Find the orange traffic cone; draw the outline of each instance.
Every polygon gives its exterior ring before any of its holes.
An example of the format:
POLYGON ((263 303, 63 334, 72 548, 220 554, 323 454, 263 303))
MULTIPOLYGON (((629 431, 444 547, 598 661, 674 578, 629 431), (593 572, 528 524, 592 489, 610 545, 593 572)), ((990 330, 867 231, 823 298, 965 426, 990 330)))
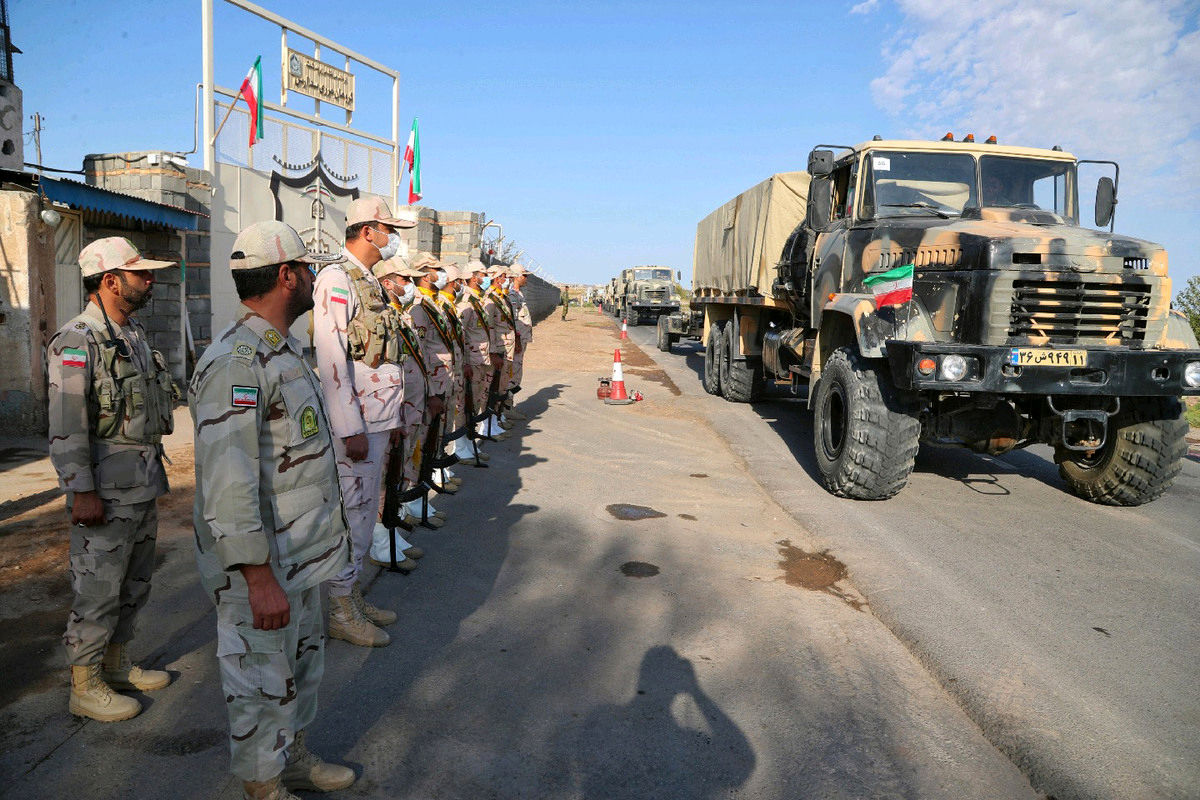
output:
MULTIPOLYGON (((623 317, 621 330, 619 338, 623 340, 628 339, 627 330, 627 320, 623 317)), ((618 353, 619 356, 619 350, 618 353)))
POLYGON ((618 348, 614 353, 614 359, 611 383, 610 386, 610 395, 603 401, 607 404, 629 404, 635 402, 628 397, 623 379, 623 375, 620 350, 618 348))

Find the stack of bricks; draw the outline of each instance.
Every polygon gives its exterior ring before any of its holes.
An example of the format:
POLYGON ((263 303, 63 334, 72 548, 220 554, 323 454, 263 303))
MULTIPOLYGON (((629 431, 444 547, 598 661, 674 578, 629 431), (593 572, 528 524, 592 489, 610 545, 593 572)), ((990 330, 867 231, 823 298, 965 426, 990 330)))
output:
POLYGON ((441 211, 421 205, 411 208, 417 212, 418 224, 415 228, 403 230, 402 236, 412 257, 421 252, 428 252, 440 260, 464 266, 470 260, 479 258, 482 234, 483 214, 478 212, 458 211, 441 211))
POLYGON ((177 378, 185 379, 189 357, 181 343, 182 319, 181 301, 186 298, 189 323, 197 354, 211 339, 211 308, 209 240, 212 177, 207 171, 186 166, 177 166, 170 161, 174 154, 161 151, 87 155, 83 161, 87 184, 162 204, 200 213, 200 230, 194 232, 178 231, 158 226, 122 221, 109 228, 90 225, 85 228, 83 246, 103 236, 126 236, 146 257, 177 262, 186 265, 186 279, 182 269, 174 269, 157 276, 152 303, 137 315, 149 334, 153 346, 163 352, 177 378), (186 281, 184 292, 179 286, 186 281))

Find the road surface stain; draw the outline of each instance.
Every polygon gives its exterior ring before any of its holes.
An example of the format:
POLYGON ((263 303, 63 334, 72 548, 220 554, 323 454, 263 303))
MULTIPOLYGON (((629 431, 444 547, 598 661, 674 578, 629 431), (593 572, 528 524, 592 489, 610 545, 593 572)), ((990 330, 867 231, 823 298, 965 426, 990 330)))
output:
POLYGON ((697 521, 698 518, 694 515, 689 514, 685 513, 682 513, 677 515, 679 518, 690 521, 697 521))
POLYGON ((666 514, 646 506, 627 504, 611 504, 605 507, 610 515, 620 520, 629 521, 666 517, 666 514))
POLYGON ((625 577, 642 578, 655 576, 660 573, 659 567, 646 562, 631 561, 625 563, 620 566, 620 570, 625 577))
POLYGON ((693 473, 688 476, 694 478, 709 478, 709 475, 705 473, 693 473))
POLYGON ((862 611, 865 604, 835 585, 847 577, 848 573, 846 566, 825 551, 810 553, 794 546, 787 539, 776 542, 782 560, 778 564, 784 573, 782 578, 787 584, 813 591, 823 592, 841 600, 856 610, 862 611))

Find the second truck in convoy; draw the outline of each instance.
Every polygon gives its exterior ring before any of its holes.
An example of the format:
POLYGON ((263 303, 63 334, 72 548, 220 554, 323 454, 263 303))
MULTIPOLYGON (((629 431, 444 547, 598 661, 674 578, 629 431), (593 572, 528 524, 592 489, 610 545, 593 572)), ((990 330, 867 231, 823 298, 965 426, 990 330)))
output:
MULTIPOLYGON (((659 347, 666 350, 679 337, 697 336, 704 345, 704 389, 738 403, 756 400, 768 379, 806 393, 814 415, 815 461, 830 492, 862 500, 889 498, 905 485, 921 443, 962 446, 994 455, 1035 443, 1049 443, 1068 489, 1091 502, 1137 505, 1161 496, 1178 474, 1187 448, 1181 396, 1200 394, 1200 347, 1182 314, 1171 310, 1166 250, 1149 242, 1079 225, 1077 159, 1059 148, 1041 149, 973 142, 881 140, 850 147, 820 146, 810 153, 807 171, 774 175, 721 206, 697 225, 691 312, 659 319, 659 347)), ((1107 176, 1096 186, 1095 225, 1110 226, 1117 188, 1107 176)))
POLYGON ((671 268, 652 266, 639 266, 622 270, 618 276, 612 279, 606 291, 603 306, 604 310, 620 319, 626 319, 629 325, 635 326, 644 321, 655 321, 662 315, 677 313, 680 308, 680 298, 675 289, 674 278, 676 274, 671 268))

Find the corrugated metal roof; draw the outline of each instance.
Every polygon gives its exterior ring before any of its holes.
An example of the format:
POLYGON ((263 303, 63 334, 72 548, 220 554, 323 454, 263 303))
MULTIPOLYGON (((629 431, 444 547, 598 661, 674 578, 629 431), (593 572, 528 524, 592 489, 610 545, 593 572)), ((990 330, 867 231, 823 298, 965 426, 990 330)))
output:
POLYGON ((90 209, 182 230, 194 231, 199 229, 199 221, 207 215, 174 206, 158 203, 68 179, 39 176, 36 181, 38 193, 52 201, 62 203, 77 209, 90 209))

